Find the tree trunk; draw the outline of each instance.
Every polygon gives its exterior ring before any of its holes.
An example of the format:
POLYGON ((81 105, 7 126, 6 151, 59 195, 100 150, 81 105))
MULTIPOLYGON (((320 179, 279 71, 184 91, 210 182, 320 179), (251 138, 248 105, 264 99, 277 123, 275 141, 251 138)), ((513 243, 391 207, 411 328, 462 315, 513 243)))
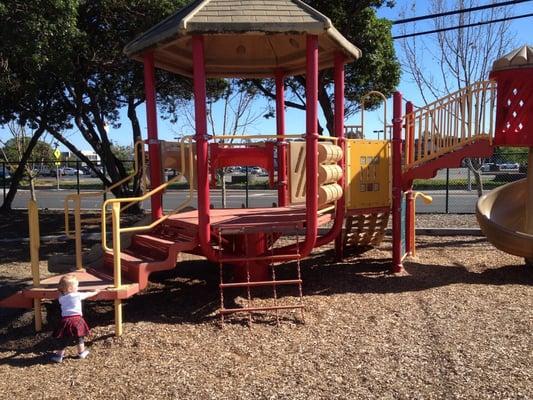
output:
MULTIPOLYGON (((468 159, 467 160, 467 168, 471 171, 474 176, 474 177, 476 184, 476 188, 478 197, 481 197, 483 194, 483 183, 480 170, 480 165, 474 165, 474 161, 470 158, 468 159)), ((481 164, 477 161, 476 159, 476 164, 481 164)))
MULTIPOLYGON (((134 98, 130 97, 128 101, 128 109, 127 114, 130 121, 132 127, 133 139, 134 149, 135 147, 135 143, 142 140, 141 128, 136 112, 136 106, 134 98)), ((142 195, 141 181, 144 171, 140 171, 134 178, 132 186, 132 192, 135 197, 142 195)), ((138 154, 137 165, 142 169, 142 154, 138 154)))
POLYGON ((27 147, 24 152, 15 172, 12 176, 9 190, 6 196, 5 200, 0 208, 0 213, 9 213, 12 209, 12 203, 16 195, 18 188, 20 182, 23 177, 28 159, 29 159, 34 148, 40 138, 45 131, 44 127, 40 126, 34 133, 27 147))

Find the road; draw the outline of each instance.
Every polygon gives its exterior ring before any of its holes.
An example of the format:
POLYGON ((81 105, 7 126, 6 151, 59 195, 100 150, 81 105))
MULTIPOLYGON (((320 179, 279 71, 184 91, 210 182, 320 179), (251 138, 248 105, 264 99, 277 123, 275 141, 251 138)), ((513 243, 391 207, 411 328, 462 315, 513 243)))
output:
MULTIPOLYGON (((476 191, 469 192, 465 190, 450 191, 449 204, 449 213, 474 213, 477 199, 476 191)), ((40 208, 57 209, 63 209, 63 201, 66 195, 77 192, 73 190, 49 190, 38 190, 36 194, 40 208)), ((433 204, 425 205, 419 197, 417 201, 417 212, 426 213, 445 212, 446 195, 444 191, 423 191, 433 197, 433 204)), ((249 190, 249 207, 268 207, 277 202, 277 192, 272 190, 249 190)), ((165 209, 172 210, 187 198, 189 191, 183 190, 165 192, 163 203, 165 209)), ((227 207, 240 208, 245 202, 245 190, 229 190, 227 196, 227 207)), ((102 196, 96 196, 82 199, 82 209, 100 209, 102 201, 102 196)), ((13 208, 26 208, 29 197, 29 190, 19 190, 13 204, 13 208)), ((217 208, 221 207, 221 199, 220 190, 212 190, 211 195, 211 203, 217 208)), ((190 205, 197 207, 196 195, 190 205)), ((149 200, 143 203, 144 208, 149 208, 149 200)))

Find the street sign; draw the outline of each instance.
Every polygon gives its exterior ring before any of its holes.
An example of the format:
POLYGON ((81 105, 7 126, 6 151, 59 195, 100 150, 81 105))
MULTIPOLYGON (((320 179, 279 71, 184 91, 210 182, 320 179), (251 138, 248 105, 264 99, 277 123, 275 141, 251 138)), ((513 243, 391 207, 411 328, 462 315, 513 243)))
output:
POLYGON ((59 149, 55 149, 53 155, 54 153, 54 157, 58 160, 60 159, 61 155, 61 153, 59 149))
POLYGON ((57 167, 58 167, 62 164, 61 163, 60 161, 56 161, 55 163, 54 161, 54 165, 57 167))

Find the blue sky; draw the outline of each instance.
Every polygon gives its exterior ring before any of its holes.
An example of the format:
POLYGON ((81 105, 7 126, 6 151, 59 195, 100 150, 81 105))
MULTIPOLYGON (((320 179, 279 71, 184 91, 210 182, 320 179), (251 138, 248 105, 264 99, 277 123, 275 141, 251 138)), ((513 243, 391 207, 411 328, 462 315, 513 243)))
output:
MULTIPOLYGON (((525 19, 519 19, 511 21, 511 29, 516 35, 516 45, 533 44, 531 25, 533 24, 533 18, 529 17, 525 19)), ((304 112, 288 108, 286 115, 286 133, 302 133, 305 129, 305 116, 304 112)), ((125 113, 121 113, 123 126, 117 129, 111 128, 110 133, 111 139, 121 144, 131 144, 131 131, 125 113)), ((172 140, 178 133, 191 134, 185 129, 181 129, 181 122, 174 126, 168 121, 159 118, 159 138, 166 140, 172 140)), ((406 74, 403 74, 398 88, 407 99, 411 100, 416 104, 422 103, 416 87, 413 82, 410 82, 406 74)), ((412 1, 408 0, 398 0, 393 8, 382 8, 377 11, 379 16, 393 20, 401 18, 402 13, 412 1)), ((260 118, 254 126, 247 132, 253 134, 275 134, 275 120, 260 118)), ((368 132, 378 129, 382 129, 383 125, 382 119, 383 111, 379 110, 372 113, 365 113, 365 122, 368 128, 368 132)), ((73 143, 83 150, 91 149, 76 129, 65 133, 73 143)), ((512 14, 517 15, 533 12, 533 2, 526 2, 512 6, 512 14)), ((428 13, 427 2, 417 0, 416 4, 415 15, 422 15, 428 13)), ((144 106, 140 106, 138 112, 144 136, 146 135, 144 106)), ((417 23, 416 31, 420 31, 432 29, 431 20, 417 23)), ((345 122, 348 124, 359 124, 359 115, 352 117, 345 122)), ((402 57, 402 52, 399 43, 395 41, 396 52, 398 57, 402 57)), ((0 137, 4 140, 8 138, 8 134, 0 128, 0 137)), ((265 101, 260 101, 255 105, 259 110, 265 106, 265 101)), ((393 26, 393 34, 400 34, 400 26, 393 26)), ((393 108, 389 100, 389 111, 393 108)), ((389 112, 388 121, 393 117, 389 112)), ((481 4, 485 4, 489 1, 481 1, 481 4)), ((217 110, 214 115, 218 118, 217 114, 217 110)), ((410 27, 406 27, 408 33, 410 27)))

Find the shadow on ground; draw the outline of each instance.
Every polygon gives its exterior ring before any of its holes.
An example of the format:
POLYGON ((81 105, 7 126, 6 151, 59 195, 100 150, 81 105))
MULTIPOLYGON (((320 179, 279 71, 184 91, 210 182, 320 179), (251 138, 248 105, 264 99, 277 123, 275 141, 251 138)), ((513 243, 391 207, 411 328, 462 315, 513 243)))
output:
MULTIPOLYGON (((406 274, 395 276, 389 274, 390 258, 375 258, 375 255, 348 256, 343 262, 334 262, 333 251, 325 251, 303 261, 301 267, 305 296, 327 296, 342 293, 367 294, 372 293, 396 293, 420 291, 455 284, 490 285, 533 285, 533 271, 522 265, 507 265, 496 268, 483 268, 478 271, 469 271, 462 265, 434 265, 431 260, 419 261, 409 261, 405 263, 406 274)), ((211 322, 218 318, 216 312, 220 305, 218 266, 201 260, 180 262, 177 269, 151 274, 151 282, 146 291, 123 302, 126 322, 146 321, 156 323, 176 323, 201 324, 211 322)), ((0 313, 0 351, 14 353, 0 362, 12 365, 25 366, 44 362, 41 357, 18 358, 17 354, 47 352, 54 346, 49 334, 60 316, 58 303, 46 303, 47 322, 44 332, 35 335, 30 312, 10 311, 0 313)), ((114 313, 111 303, 101 302, 85 302, 85 315, 91 326, 107 326, 113 324, 114 313)), ((483 243, 485 239, 475 238, 456 241, 451 238, 447 240, 434 243, 422 243, 418 248, 465 247, 483 243)), ((289 263, 277 267, 277 279, 295 279, 296 263, 289 263)), ((278 296, 297 296, 297 287, 279 287, 278 296)), ((226 293, 226 298, 232 299, 238 296, 246 297, 246 292, 226 293)), ((271 293, 254 291, 254 295, 261 297, 271 297, 271 293)), ((387 250, 388 243, 382 249, 387 250)))

